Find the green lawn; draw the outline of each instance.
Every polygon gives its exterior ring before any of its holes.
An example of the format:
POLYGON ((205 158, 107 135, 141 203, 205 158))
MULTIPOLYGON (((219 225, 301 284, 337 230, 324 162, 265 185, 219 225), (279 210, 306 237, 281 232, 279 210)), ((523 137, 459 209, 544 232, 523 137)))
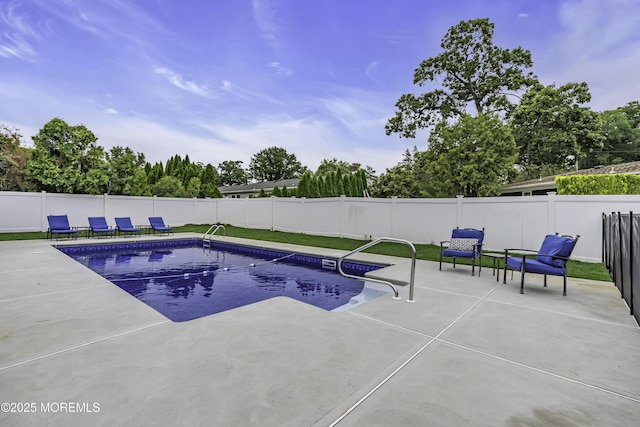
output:
MULTIPOLYGON (((334 237, 314 236, 305 234, 243 228, 226 225, 225 230, 227 236, 308 246, 329 248, 350 251, 366 243, 361 240, 334 237)), ((568 264, 568 276, 573 277, 605 281, 611 281, 609 274, 603 263, 589 263, 571 260, 568 264)), ((384 242, 373 247, 365 252, 402 257, 411 257, 411 250, 405 245, 384 242)), ((416 255, 418 259, 434 261, 439 261, 439 246, 427 244, 416 244, 416 255)), ((27 233, 0 233, 0 241, 19 240, 46 239, 46 233, 40 232, 29 232, 27 233)), ((189 224, 181 227, 174 227, 175 233, 186 232, 205 233, 210 225, 195 225, 189 224)), ((482 266, 491 267, 492 260, 484 258, 482 266)), ((461 260, 461 263, 468 264, 468 260, 461 260)))

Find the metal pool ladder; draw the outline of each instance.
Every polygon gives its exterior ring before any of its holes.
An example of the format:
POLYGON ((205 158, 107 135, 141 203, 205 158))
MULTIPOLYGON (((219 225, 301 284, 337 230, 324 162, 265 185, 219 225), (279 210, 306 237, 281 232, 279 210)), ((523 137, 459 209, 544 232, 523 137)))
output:
MULTIPOLYGON (((406 301, 412 303, 416 301, 413 299, 414 289, 415 272, 416 252, 415 246, 410 242, 406 240, 393 238, 382 237, 372 241, 354 250, 339 258, 337 264, 337 268, 341 275, 352 278, 363 279, 362 277, 348 274, 343 271, 341 265, 343 260, 348 257, 371 247, 379 243, 384 242, 402 243, 410 247, 412 254, 412 259, 411 266, 409 299, 406 301)), ((385 284, 391 287, 394 292, 394 299, 400 299, 397 288, 391 283, 385 280, 366 277, 365 280, 385 284)))
POLYGON ((223 232, 223 237, 226 237, 226 230, 223 224, 215 224, 210 226, 208 230, 204 233, 203 240, 203 248, 210 248, 211 246, 211 242, 214 235, 221 229, 223 232))

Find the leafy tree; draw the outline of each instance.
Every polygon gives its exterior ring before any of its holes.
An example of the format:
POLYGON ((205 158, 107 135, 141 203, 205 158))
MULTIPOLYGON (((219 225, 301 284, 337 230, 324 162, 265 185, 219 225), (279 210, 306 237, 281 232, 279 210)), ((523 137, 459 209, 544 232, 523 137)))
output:
POLYGON ((285 149, 277 147, 272 147, 264 149, 252 156, 249 166, 250 176, 258 181, 276 181, 298 177, 302 170, 302 166, 294 154, 289 154, 285 149))
POLYGON ((357 174, 359 178, 360 183, 359 185, 362 192, 362 195, 368 191, 368 180, 369 182, 368 174, 367 170, 363 169, 358 169, 357 174))
POLYGON ((627 104, 626 106, 600 113, 598 117, 600 132, 604 139, 602 148, 589 153, 585 161, 581 163, 581 167, 586 168, 593 167, 599 165, 609 165, 636 161, 640 160, 640 103, 636 101, 627 104))
POLYGON ((291 197, 291 194, 286 185, 283 185, 282 191, 281 193, 281 197, 286 198, 291 197))
POLYGON ((159 181, 164 175, 164 167, 162 162, 156 162, 152 167, 148 162, 145 166, 145 171, 147 175, 147 182, 149 185, 153 185, 159 181))
POLYGON ((84 193, 84 177, 91 169, 98 169, 104 164, 104 149, 97 144, 97 139, 94 134, 83 125, 71 126, 59 118, 55 118, 44 125, 37 135, 33 136, 34 148, 31 159, 27 162, 26 175, 40 190, 63 193, 84 193))
POLYGON ((0 124, 0 190, 11 191, 25 191, 30 189, 30 185, 26 181, 24 176, 26 164, 31 154, 31 150, 25 147, 21 147, 21 143, 22 135, 15 129, 11 129, 4 125, 0 124))
POLYGON ((310 197, 310 190, 311 180, 313 179, 313 175, 307 171, 302 176, 298 184, 297 193, 297 197, 303 198, 303 197, 307 198, 310 197))
POLYGON ((617 109, 622 112, 627 118, 633 128, 640 128, 640 101, 633 101, 617 109))
POLYGON ((352 165, 344 161, 334 158, 330 160, 323 159, 315 173, 317 177, 318 176, 326 176, 332 172, 339 172, 343 174, 351 173, 352 169, 352 165))
POLYGON ((427 187, 430 194, 437 197, 451 197, 457 195, 486 197, 499 194, 502 186, 515 171, 514 165, 517 155, 516 145, 510 127, 503 124, 496 114, 485 114, 475 117, 463 114, 456 123, 440 122, 429 137, 429 150, 424 153, 427 173, 430 179, 427 187))
POLYGON ((390 197, 394 196, 404 198, 425 197, 426 175, 423 163, 423 153, 418 151, 416 146, 411 152, 407 149, 404 154, 403 160, 393 167, 387 169, 385 173, 381 174, 377 181, 371 188, 372 197, 390 197))
POLYGON ((216 170, 211 164, 207 164, 203 170, 200 176, 201 185, 200 188, 200 197, 220 198, 222 196, 217 186, 217 182, 219 178, 216 170))
POLYGON ((570 167, 576 164, 576 160, 585 157, 592 151, 601 147, 603 139, 599 132, 598 114, 583 105, 590 101, 591 97, 586 83, 568 83, 557 88, 553 85, 545 86, 538 84, 525 93, 519 105, 515 110, 511 118, 513 134, 519 149, 518 165, 528 174, 527 179, 538 177, 540 168, 544 166, 570 167))
POLYGON ((125 195, 144 195, 147 190, 147 177, 145 171, 146 160, 143 153, 136 153, 128 147, 113 146, 106 155, 106 165, 107 185, 106 192, 110 194, 125 195))
POLYGON ((79 193, 92 194, 97 195, 106 193, 108 188, 109 178, 106 163, 99 167, 89 171, 83 176, 81 187, 73 192, 79 193))
POLYGON ((182 185, 181 181, 177 178, 173 176, 163 176, 152 188, 153 194, 159 197, 189 197, 189 196, 182 185))
POLYGON ((219 185, 226 186, 232 185, 247 184, 247 175, 245 171, 242 167, 242 161, 223 161, 218 165, 219 177, 219 185))
POLYGON ((186 195, 189 197, 198 197, 201 192, 201 182, 199 178, 200 177, 192 177, 189 181, 186 188, 186 195))
POLYGON ((476 113, 508 111, 513 107, 507 96, 507 91, 517 92, 537 82, 535 76, 525 70, 533 65, 530 52, 519 47, 512 50, 496 47, 493 42, 494 24, 487 19, 475 19, 468 21, 462 21, 448 30, 441 43, 443 52, 432 58, 423 61, 415 71, 413 83, 422 86, 430 86, 439 82, 440 87, 417 96, 410 94, 402 95, 396 105, 398 110, 395 116, 389 120, 385 128, 387 134, 398 133, 404 137, 415 137, 416 130, 430 127, 439 122, 460 117, 468 113, 469 108, 475 108, 476 113))
POLYGON ((282 197, 282 193, 279 187, 276 184, 276 187, 275 185, 271 194, 273 196, 278 197, 282 197))

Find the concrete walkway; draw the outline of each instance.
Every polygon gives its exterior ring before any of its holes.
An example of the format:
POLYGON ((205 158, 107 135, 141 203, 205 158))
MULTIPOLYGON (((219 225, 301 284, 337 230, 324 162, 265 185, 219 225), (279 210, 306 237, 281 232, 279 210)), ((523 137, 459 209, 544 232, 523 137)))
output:
MULTIPOLYGON (((541 277, 528 276, 524 295, 519 294, 519 275, 503 285, 485 267, 481 277, 471 277, 469 267, 446 264, 440 272, 437 263, 418 261, 416 272, 415 304, 407 302, 408 286, 402 286, 400 302, 389 294, 344 312, 329 312, 286 298, 276 298, 192 321, 176 324, 52 247, 51 241, 0 242, 0 393, 2 426, 342 426, 633 426, 640 420, 640 330, 613 284, 583 280, 569 280, 567 297, 563 297, 561 282, 551 279, 548 288, 542 288, 541 277)), ((409 278, 408 260, 364 254, 364 258, 396 264, 375 274, 395 280, 409 278)), ((254 241, 257 245, 332 256, 342 252, 254 241)))

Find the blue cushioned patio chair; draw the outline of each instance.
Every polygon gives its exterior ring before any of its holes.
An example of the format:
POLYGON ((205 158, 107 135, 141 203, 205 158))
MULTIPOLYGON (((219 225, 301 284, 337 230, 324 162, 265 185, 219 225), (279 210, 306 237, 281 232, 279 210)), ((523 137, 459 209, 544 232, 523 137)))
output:
POLYGON ((172 229, 173 228, 166 225, 165 224, 162 217, 149 217, 149 221, 150 223, 151 229, 154 233, 159 232, 163 234, 166 233, 173 233, 172 229))
POLYGON ((544 287, 547 287, 547 275, 559 276, 563 276, 563 295, 566 296, 566 264, 580 236, 578 235, 574 238, 571 236, 562 236, 557 235, 547 235, 538 251, 523 249, 505 249, 504 268, 504 272, 503 283, 506 283, 506 277, 507 269, 509 269, 521 272, 521 282, 520 293, 524 294, 524 289, 525 273, 535 273, 544 275, 544 287), (509 256, 509 251, 512 251, 513 255, 509 256))
POLYGON ((115 236, 116 230, 108 225, 105 217, 88 217, 89 225, 90 225, 89 232, 89 237, 105 235, 106 236, 115 236))
POLYGON ((116 229, 119 234, 125 234, 125 236, 129 234, 132 235, 140 235, 142 230, 138 227, 134 227, 130 217, 116 217, 115 219, 116 225, 116 229))
POLYGON ((467 228, 463 229, 457 228, 452 231, 451 240, 443 241, 440 242, 440 271, 442 268, 442 261, 443 257, 453 257, 453 266, 455 269, 456 263, 456 258, 469 258, 472 262, 472 276, 475 275, 475 269, 476 259, 479 259, 479 277, 482 266, 482 247, 484 236, 484 229, 477 229, 467 228))
POLYGON ((60 236, 65 236, 70 237, 77 238, 77 229, 70 227, 67 215, 48 215, 47 218, 49 225, 47 232, 47 239, 60 236))

